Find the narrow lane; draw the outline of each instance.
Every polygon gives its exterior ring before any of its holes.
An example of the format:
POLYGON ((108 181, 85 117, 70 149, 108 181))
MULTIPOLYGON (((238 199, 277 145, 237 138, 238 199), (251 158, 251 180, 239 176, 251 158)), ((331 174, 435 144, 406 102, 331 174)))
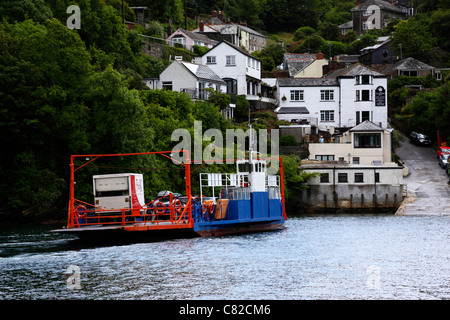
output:
POLYGON ((407 187, 407 196, 402 205, 397 211, 397 215, 450 215, 450 186, 447 184, 448 180, 445 170, 440 167, 438 161, 435 150, 430 147, 417 146, 405 140, 400 148, 396 149, 397 154, 409 170, 409 175, 404 178, 404 183, 407 187))

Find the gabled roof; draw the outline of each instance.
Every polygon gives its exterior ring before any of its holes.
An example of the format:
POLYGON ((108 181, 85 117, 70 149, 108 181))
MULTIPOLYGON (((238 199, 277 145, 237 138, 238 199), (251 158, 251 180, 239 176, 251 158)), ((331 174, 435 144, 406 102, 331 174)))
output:
POLYGON ((331 77, 335 78, 342 77, 353 77, 359 75, 368 75, 385 77, 386 76, 368 67, 363 64, 358 62, 359 63, 352 64, 351 66, 334 71, 326 75, 327 78, 331 77))
POLYGON ((298 73, 303 70, 315 61, 314 59, 297 60, 293 60, 287 59, 286 62, 290 77, 291 76, 292 77, 296 75, 298 73))
POLYGON ((372 5, 376 5, 380 7, 383 10, 391 11, 406 14, 404 11, 389 2, 381 0, 368 0, 355 7, 350 10, 351 12, 358 11, 363 11, 367 10, 368 7, 372 5))
POLYGON ((218 41, 211 39, 205 35, 203 34, 190 31, 183 29, 177 29, 172 35, 172 37, 175 33, 180 32, 184 34, 186 36, 194 40, 198 40, 203 42, 206 43, 213 44, 213 45, 218 43, 218 41))
POLYGON ((381 127, 368 120, 365 120, 365 121, 356 126, 349 130, 349 131, 353 132, 372 131, 383 131, 385 130, 381 127))
POLYGON ((224 84, 227 84, 222 79, 207 66, 181 61, 175 61, 177 62, 184 67, 193 74, 193 75, 199 79, 212 81, 217 82, 224 84))
POLYGON ((411 57, 404 59, 396 63, 390 67, 384 70, 383 71, 384 74, 388 74, 393 71, 398 70, 430 70, 435 69, 434 67, 420 61, 411 57))
POLYGON ((237 46, 236 46, 229 42, 225 40, 223 40, 220 42, 203 55, 201 56, 208 54, 217 47, 223 44, 223 43, 233 48, 237 51, 249 57, 258 61, 260 61, 258 58, 252 55, 243 49, 237 46))

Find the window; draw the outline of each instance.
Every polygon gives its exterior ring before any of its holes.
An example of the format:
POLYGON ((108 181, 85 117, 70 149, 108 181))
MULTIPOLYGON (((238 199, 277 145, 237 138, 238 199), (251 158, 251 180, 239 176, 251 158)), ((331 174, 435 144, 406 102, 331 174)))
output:
POLYGON ((381 148, 381 133, 355 133, 354 136, 354 147, 357 148, 381 148))
POLYGON ((344 183, 348 182, 348 178, 347 173, 338 173, 338 182, 340 183, 344 183))
POLYGON ((291 101, 304 101, 304 90, 291 90, 290 93, 291 97, 291 101))
POLYGON ((215 64, 216 62, 216 56, 207 56, 207 64, 215 64))
POLYGON ((355 173, 354 176, 354 182, 357 183, 363 183, 364 181, 364 177, 363 173, 355 173))
POLYGON ((375 175, 375 182, 378 183, 380 182, 380 176, 378 172, 376 172, 375 175))
POLYGON ((323 122, 330 122, 334 121, 334 110, 322 110, 320 111, 321 115, 321 119, 319 119, 323 122))
POLYGON ((163 82, 162 85, 162 89, 168 90, 172 90, 173 86, 171 81, 169 82, 163 82))
POLYGON ((235 56, 226 56, 226 65, 228 66, 232 66, 236 65, 235 58, 235 56))
POLYGON ((321 100, 324 101, 330 101, 334 100, 334 90, 321 90, 321 100))
POLYGON ((360 158, 358 157, 353 157, 353 164, 359 164, 360 162, 360 158))
POLYGON ((370 84, 371 76, 369 75, 362 75, 361 78, 361 84, 370 84))
POLYGON ((417 71, 413 71, 403 70, 399 72, 401 73, 401 75, 405 76, 416 77, 418 76, 418 72, 417 71))
POLYGON ((371 121, 370 120, 370 112, 368 111, 362 111, 361 114, 361 122, 363 122, 367 120, 371 121))
POLYGON ((322 173, 320 176, 320 182, 323 183, 328 183, 329 181, 329 173, 322 173))
POLYGON ((316 155, 315 158, 315 160, 320 161, 334 161, 334 155, 316 155))
POLYGON ((361 90, 361 100, 364 101, 370 101, 370 90, 361 90))
POLYGON ((172 42, 174 47, 185 47, 186 41, 185 37, 174 37, 173 39, 172 37, 172 42))

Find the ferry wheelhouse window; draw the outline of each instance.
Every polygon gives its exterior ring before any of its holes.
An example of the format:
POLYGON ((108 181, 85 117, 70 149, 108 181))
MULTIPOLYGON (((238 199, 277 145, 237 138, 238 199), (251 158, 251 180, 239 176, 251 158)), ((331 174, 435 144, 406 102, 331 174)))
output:
POLYGON ((354 147, 357 148, 381 148, 381 133, 355 133, 354 136, 354 147))
POLYGON ((341 183, 347 183, 348 181, 348 174, 346 173, 338 173, 338 182, 341 183))

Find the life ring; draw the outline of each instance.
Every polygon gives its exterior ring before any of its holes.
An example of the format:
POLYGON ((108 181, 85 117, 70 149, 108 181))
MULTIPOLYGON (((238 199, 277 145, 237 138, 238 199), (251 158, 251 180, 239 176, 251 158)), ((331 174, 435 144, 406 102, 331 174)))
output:
POLYGON ((86 215, 87 210, 85 206, 80 204, 76 207, 76 211, 78 215, 79 218, 83 218, 87 216, 86 215), (82 214, 79 213, 82 212, 82 214))
POLYGON ((174 209, 176 213, 181 214, 182 210, 182 204, 180 200, 178 199, 176 199, 173 204, 174 209))
POLYGON ((165 213, 166 209, 166 207, 164 203, 160 202, 159 202, 155 205, 154 210, 156 214, 161 214, 165 213))

